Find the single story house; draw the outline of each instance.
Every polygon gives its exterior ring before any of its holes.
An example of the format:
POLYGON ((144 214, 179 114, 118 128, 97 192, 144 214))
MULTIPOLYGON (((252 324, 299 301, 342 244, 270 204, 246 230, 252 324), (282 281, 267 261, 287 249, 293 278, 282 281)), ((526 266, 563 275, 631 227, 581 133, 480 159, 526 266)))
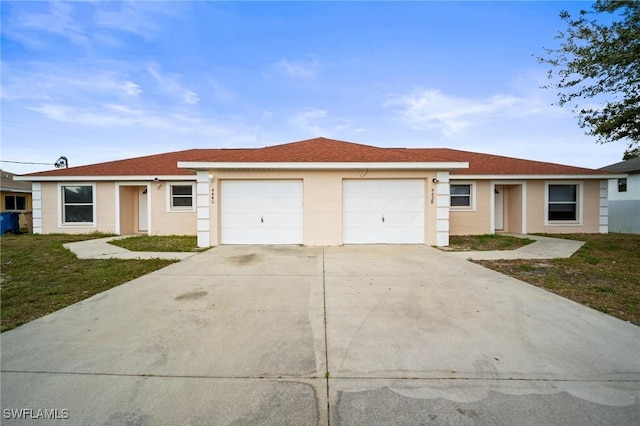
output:
POLYGON ((17 175, 13 173, 2 170, 0 170, 0 208, 2 212, 15 212, 20 213, 20 220, 19 224, 20 228, 29 228, 31 225, 30 217, 27 216, 31 213, 32 206, 31 185, 29 182, 13 180, 17 175))
POLYGON ((603 171, 450 149, 428 148, 384 148, 322 138, 252 149, 194 149, 30 174, 19 178, 32 182, 35 233, 77 233, 98 231, 119 234, 147 233, 151 235, 184 234, 197 235, 200 247, 228 244, 301 244, 315 246, 391 243, 447 246, 450 235, 504 232, 523 233, 547 232, 552 233, 604 233, 608 232, 607 181, 618 176, 603 171))
POLYGON ((635 158, 609 165, 598 170, 616 173, 623 173, 627 175, 620 177, 609 179, 608 183, 609 203, 609 228, 611 232, 630 233, 640 234, 640 157, 635 158))

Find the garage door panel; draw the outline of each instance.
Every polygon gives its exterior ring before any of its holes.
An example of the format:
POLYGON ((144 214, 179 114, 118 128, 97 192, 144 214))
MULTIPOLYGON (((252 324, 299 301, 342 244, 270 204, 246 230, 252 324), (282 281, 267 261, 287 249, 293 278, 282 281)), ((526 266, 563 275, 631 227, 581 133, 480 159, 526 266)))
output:
POLYGON ((300 215, 296 212, 287 212, 283 213, 279 212, 275 212, 273 213, 266 213, 260 216, 261 223, 268 227, 273 226, 277 226, 280 228, 301 228, 302 224, 300 215))
POLYGON ((425 202, 424 191, 424 180, 418 179, 400 179, 396 180, 343 180, 343 240, 344 244, 403 243, 424 243, 424 206, 425 202))
POLYGON ((303 214, 302 199, 303 185, 301 180, 251 180, 247 181, 222 181, 221 188, 221 214, 222 232, 221 239, 223 244, 301 244, 303 240, 302 222, 303 214))
POLYGON ((224 223, 226 228, 233 226, 241 227, 245 224, 250 223, 256 223, 259 221, 259 217, 254 214, 230 213, 222 215, 222 223, 224 223))

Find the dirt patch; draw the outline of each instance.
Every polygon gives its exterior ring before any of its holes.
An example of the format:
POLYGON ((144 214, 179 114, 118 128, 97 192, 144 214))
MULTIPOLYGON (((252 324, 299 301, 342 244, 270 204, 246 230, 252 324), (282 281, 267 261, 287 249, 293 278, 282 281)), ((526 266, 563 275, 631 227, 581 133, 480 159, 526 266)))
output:
POLYGON ((206 291, 194 291, 196 292, 192 292, 186 293, 176 297, 175 300, 192 300, 201 298, 208 294, 206 291))
POLYGON ((438 247, 442 250, 447 251, 483 251, 506 250, 514 250, 534 242, 534 240, 526 238, 521 238, 497 234, 487 234, 483 235, 450 236, 449 247, 438 247))

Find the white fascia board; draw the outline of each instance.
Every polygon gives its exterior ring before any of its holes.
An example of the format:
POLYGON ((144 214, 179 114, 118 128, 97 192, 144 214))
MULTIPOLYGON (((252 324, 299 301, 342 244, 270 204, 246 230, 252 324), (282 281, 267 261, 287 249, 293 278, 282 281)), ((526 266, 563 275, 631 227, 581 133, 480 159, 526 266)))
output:
POLYGON ((469 167, 468 162, 357 162, 178 162, 178 168, 182 168, 194 170, 220 170, 227 169, 280 170, 347 170, 358 169, 381 170, 442 170, 465 169, 469 167))
POLYGON ((490 180, 537 180, 560 179, 614 179, 627 177, 623 174, 608 174, 604 175, 574 174, 552 175, 547 174, 545 175, 474 175, 450 174, 450 180, 484 180, 482 179, 490 180))
POLYGON ((91 176, 26 176, 15 177, 14 180, 38 182, 85 181, 126 181, 130 182, 135 181, 155 181, 157 177, 158 181, 196 181, 196 175, 125 175, 103 176, 91 176))

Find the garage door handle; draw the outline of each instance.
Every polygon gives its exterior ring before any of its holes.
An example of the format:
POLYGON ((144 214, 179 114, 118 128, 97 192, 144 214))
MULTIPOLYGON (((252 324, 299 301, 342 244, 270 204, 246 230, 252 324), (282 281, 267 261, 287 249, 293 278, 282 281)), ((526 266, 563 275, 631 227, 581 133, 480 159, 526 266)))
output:
POLYGON ((382 221, 384 224, 385 221, 384 214, 382 217, 382 221))
POLYGON ((261 219, 261 223, 264 223, 264 220, 262 216, 261 219))

